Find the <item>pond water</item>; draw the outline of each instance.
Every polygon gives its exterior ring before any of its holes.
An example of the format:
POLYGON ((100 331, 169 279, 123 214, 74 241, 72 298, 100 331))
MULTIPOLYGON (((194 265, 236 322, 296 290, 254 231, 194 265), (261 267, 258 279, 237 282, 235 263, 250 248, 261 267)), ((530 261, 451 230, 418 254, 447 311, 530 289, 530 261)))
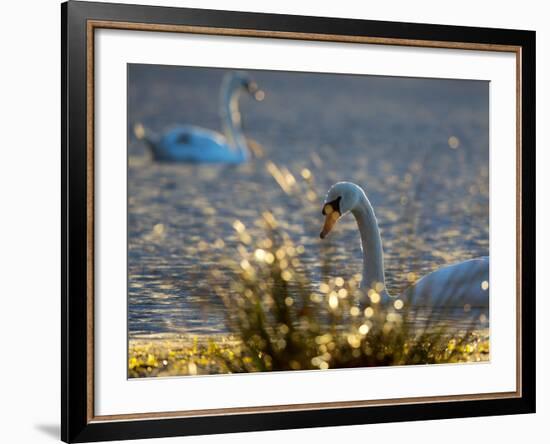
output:
POLYGON ((248 71, 266 93, 265 100, 257 103, 244 96, 241 100, 241 111, 247 135, 261 144, 265 155, 238 166, 155 163, 145 145, 134 137, 130 128, 136 121, 159 133, 172 124, 189 123, 220 131, 218 91, 225 70, 135 65, 129 66, 128 113, 128 309, 130 337, 195 333, 225 333, 222 308, 212 290, 214 284, 227 287, 232 274, 223 272, 218 258, 234 256, 238 240, 232 223, 239 219, 254 235, 262 236, 262 230, 254 224, 263 211, 270 211, 297 245, 303 245, 302 266, 314 283, 320 279, 321 254, 330 262, 332 274, 346 278, 360 272, 362 264, 358 230, 352 217, 343 218, 327 241, 319 240, 322 198, 331 184, 342 180, 353 181, 365 189, 379 220, 384 249, 387 284, 390 293, 397 294, 407 286, 407 273, 422 275, 447 264, 489 254, 489 87, 488 82, 253 71, 248 71), (297 182, 296 188, 285 191, 273 177, 273 165, 297 182), (307 189, 302 175, 304 168, 312 173, 307 189), (213 283, 211 271, 217 268, 222 271, 213 283))

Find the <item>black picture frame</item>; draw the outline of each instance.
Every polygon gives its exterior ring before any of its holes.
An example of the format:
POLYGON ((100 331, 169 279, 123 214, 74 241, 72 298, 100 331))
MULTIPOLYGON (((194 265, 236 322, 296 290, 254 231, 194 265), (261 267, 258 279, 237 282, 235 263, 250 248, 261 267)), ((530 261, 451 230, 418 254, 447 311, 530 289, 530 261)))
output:
POLYGON ((161 7, 70 1, 61 5, 62 139, 61 179, 62 187, 62 312, 61 439, 66 442, 82 442, 299 428, 528 413, 535 412, 535 110, 535 31, 527 31, 358 20, 161 7), (90 20, 169 25, 179 25, 273 32, 396 39, 450 43, 457 42, 490 45, 510 45, 520 48, 521 104, 520 170, 521 184, 521 255, 520 259, 521 273, 520 342, 521 396, 492 399, 463 400, 290 411, 263 412, 107 421, 97 421, 90 415, 89 376, 90 372, 89 343, 93 330, 93 315, 87 298, 90 282, 89 220, 90 216, 87 147, 91 137, 88 130, 87 81, 89 74, 87 40, 90 20))

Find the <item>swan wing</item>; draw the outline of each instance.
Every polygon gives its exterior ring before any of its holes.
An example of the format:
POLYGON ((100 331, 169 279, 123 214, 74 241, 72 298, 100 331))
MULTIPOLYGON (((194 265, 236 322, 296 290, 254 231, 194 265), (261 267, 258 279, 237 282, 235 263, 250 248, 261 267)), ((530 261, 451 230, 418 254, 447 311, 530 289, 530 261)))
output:
POLYGON ((173 128, 166 133, 163 139, 163 145, 173 147, 173 149, 179 149, 183 150, 192 149, 210 149, 214 147, 221 149, 226 149, 226 141, 223 135, 215 131, 191 125, 181 125, 173 128))
POLYGON ((189 125, 175 127, 165 133, 162 139, 155 148, 154 152, 156 160, 163 161, 191 162, 196 163, 240 163, 243 159, 240 153, 230 148, 224 136, 214 131, 189 125))
POLYGON ((489 304, 489 257, 482 257, 446 266, 421 278, 417 283, 407 289, 403 296, 410 304, 416 307, 422 306, 431 307, 446 307, 463 308, 466 304, 473 308, 487 308, 489 304))

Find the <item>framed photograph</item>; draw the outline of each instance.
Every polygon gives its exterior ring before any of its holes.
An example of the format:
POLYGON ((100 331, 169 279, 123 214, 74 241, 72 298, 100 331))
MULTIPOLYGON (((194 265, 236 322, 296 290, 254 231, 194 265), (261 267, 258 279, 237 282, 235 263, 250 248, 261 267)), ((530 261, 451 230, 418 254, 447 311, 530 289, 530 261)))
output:
POLYGON ((523 31, 68 1, 62 5, 62 440, 79 442, 525 413, 535 412, 535 32, 523 31))

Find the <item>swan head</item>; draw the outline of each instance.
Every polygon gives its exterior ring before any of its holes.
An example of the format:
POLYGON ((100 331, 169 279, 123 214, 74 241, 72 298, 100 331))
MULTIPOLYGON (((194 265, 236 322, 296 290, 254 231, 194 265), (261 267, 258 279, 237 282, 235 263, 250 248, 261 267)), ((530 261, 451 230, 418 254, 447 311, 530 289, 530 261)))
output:
POLYGON ((253 98, 257 101, 261 101, 264 99, 265 95, 264 91, 261 90, 258 85, 254 80, 249 74, 245 72, 238 71, 231 73, 231 82, 236 89, 240 89, 246 92, 253 98))
POLYGON ((328 191, 323 204, 322 213, 325 217, 324 224, 319 238, 324 239, 329 233, 335 225, 338 220, 343 216, 354 209, 359 202, 362 194, 364 193, 358 185, 350 182, 338 182, 331 187, 328 191))

